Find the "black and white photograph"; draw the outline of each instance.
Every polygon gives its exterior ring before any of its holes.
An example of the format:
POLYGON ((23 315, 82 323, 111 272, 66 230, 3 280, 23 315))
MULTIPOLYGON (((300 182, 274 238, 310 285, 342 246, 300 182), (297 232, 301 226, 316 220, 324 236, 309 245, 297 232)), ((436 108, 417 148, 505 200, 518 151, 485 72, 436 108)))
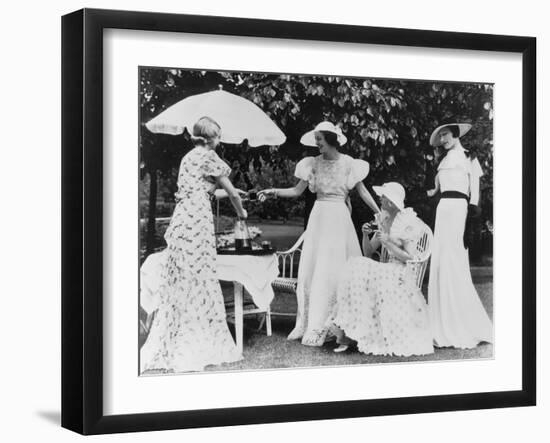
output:
POLYGON ((249 371, 337 366, 494 359, 493 226, 493 161, 494 83, 317 75, 313 73, 273 73, 203 70, 199 67, 140 66, 138 70, 139 144, 139 218, 139 292, 136 296, 139 343, 139 376, 221 371, 249 371))
POLYGON ((207 2, 56 0, 49 2, 8 2, 3 10, 2 133, 3 272, 2 285, 2 441, 69 443, 93 435, 93 441, 257 443, 334 442, 348 439, 387 443, 540 442, 548 432, 550 385, 540 376, 550 370, 550 323, 546 319, 550 289, 549 227, 550 157, 543 140, 550 115, 550 88, 542 86, 550 71, 550 29, 543 2, 460 2, 449 7, 435 0, 364 2, 213 0, 207 2))

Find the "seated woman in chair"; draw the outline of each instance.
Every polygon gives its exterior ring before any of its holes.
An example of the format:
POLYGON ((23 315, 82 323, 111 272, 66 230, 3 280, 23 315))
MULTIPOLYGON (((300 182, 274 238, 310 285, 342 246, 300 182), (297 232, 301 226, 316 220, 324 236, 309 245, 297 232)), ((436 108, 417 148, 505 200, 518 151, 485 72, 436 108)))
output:
POLYGON ((426 303, 420 290, 416 285, 415 273, 405 262, 416 258, 416 245, 424 230, 424 224, 412 209, 404 207, 405 190, 399 183, 391 182, 373 188, 381 199, 381 216, 378 220, 378 229, 373 237, 369 238, 370 228, 364 227, 363 233, 363 249, 366 257, 357 257, 349 260, 339 282, 337 292, 337 302, 331 321, 339 346, 333 351, 344 352, 356 340, 359 351, 367 354, 407 356, 433 353, 432 336, 426 303), (368 258, 381 246, 385 247, 389 257, 388 262, 382 263, 368 258))

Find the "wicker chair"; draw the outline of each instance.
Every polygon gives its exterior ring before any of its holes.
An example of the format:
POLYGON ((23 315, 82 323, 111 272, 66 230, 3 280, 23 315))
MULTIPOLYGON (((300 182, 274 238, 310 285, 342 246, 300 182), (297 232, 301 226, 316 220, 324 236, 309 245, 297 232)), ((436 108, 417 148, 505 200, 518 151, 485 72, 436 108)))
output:
MULTIPOLYGON (((429 259, 431 255, 431 249, 433 238, 433 234, 429 226, 424 224, 422 235, 419 238, 416 245, 416 250, 418 254, 416 259, 406 261, 406 266, 410 267, 415 276, 415 282, 418 288, 421 290, 429 259)), ((388 262, 389 258, 388 251, 382 246, 380 253, 380 262, 388 262)))
MULTIPOLYGON (((283 251, 278 251, 276 254, 279 260, 280 274, 272 283, 273 290, 286 293, 296 294, 297 286, 297 268, 295 272, 295 265, 299 264, 301 249, 305 235, 305 231, 290 249, 283 251)), ((270 315, 287 316, 295 316, 295 313, 277 312, 270 311, 270 315)))
MULTIPOLYGON (((299 257, 305 234, 305 231, 292 247, 285 251, 281 251, 276 253, 279 260, 280 271, 280 275, 272 282, 272 286, 275 291, 296 294, 297 284, 297 273, 294 268, 299 262, 299 257)), ((431 252, 433 237, 432 231, 428 226, 424 224, 422 234, 416 244, 417 258, 413 260, 408 260, 406 265, 410 267, 415 276, 415 282, 418 288, 421 289, 431 252)), ((383 246, 379 254, 381 263, 389 261, 389 254, 383 246)), ((269 311, 268 316, 274 315, 281 316, 295 316, 295 313, 279 312, 269 311)), ((260 329, 263 325, 263 320, 260 326, 260 329)))

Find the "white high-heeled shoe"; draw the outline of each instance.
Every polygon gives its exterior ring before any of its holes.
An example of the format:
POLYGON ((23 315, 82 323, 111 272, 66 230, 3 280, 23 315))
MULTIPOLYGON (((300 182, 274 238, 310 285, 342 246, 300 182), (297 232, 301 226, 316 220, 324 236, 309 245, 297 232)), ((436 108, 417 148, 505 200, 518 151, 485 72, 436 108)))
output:
POLYGON ((347 351, 349 347, 349 345, 345 345, 341 344, 336 348, 332 351, 336 353, 341 353, 347 351))

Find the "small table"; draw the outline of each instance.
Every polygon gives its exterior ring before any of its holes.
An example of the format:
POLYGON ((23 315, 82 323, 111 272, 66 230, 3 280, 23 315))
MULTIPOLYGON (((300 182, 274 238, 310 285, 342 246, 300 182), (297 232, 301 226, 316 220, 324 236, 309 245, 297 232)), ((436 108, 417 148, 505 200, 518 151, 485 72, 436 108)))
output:
POLYGON ((236 345, 241 353, 243 349, 244 314, 266 313, 266 323, 267 335, 271 336, 270 304, 274 297, 274 293, 271 284, 279 274, 278 260, 275 254, 267 255, 217 255, 217 272, 219 280, 233 282, 234 287, 235 325, 236 345), (257 308, 243 310, 244 293, 244 289, 247 290, 257 308))
MULTIPOLYGON (((241 353, 243 348, 243 340, 244 314, 265 313, 267 334, 271 336, 270 304, 274 297, 274 292, 271 286, 272 281, 279 275, 277 255, 272 254, 258 256, 246 255, 217 255, 217 276, 219 280, 229 281, 233 282, 234 292, 236 345, 241 353), (249 292, 257 308, 243 310, 244 288, 249 292)), ((158 308, 159 301, 156 296, 156 290, 160 284, 160 271, 165 255, 165 250, 158 253, 151 254, 143 264, 140 270, 140 279, 141 289, 140 302, 143 308, 149 313, 158 308)))

